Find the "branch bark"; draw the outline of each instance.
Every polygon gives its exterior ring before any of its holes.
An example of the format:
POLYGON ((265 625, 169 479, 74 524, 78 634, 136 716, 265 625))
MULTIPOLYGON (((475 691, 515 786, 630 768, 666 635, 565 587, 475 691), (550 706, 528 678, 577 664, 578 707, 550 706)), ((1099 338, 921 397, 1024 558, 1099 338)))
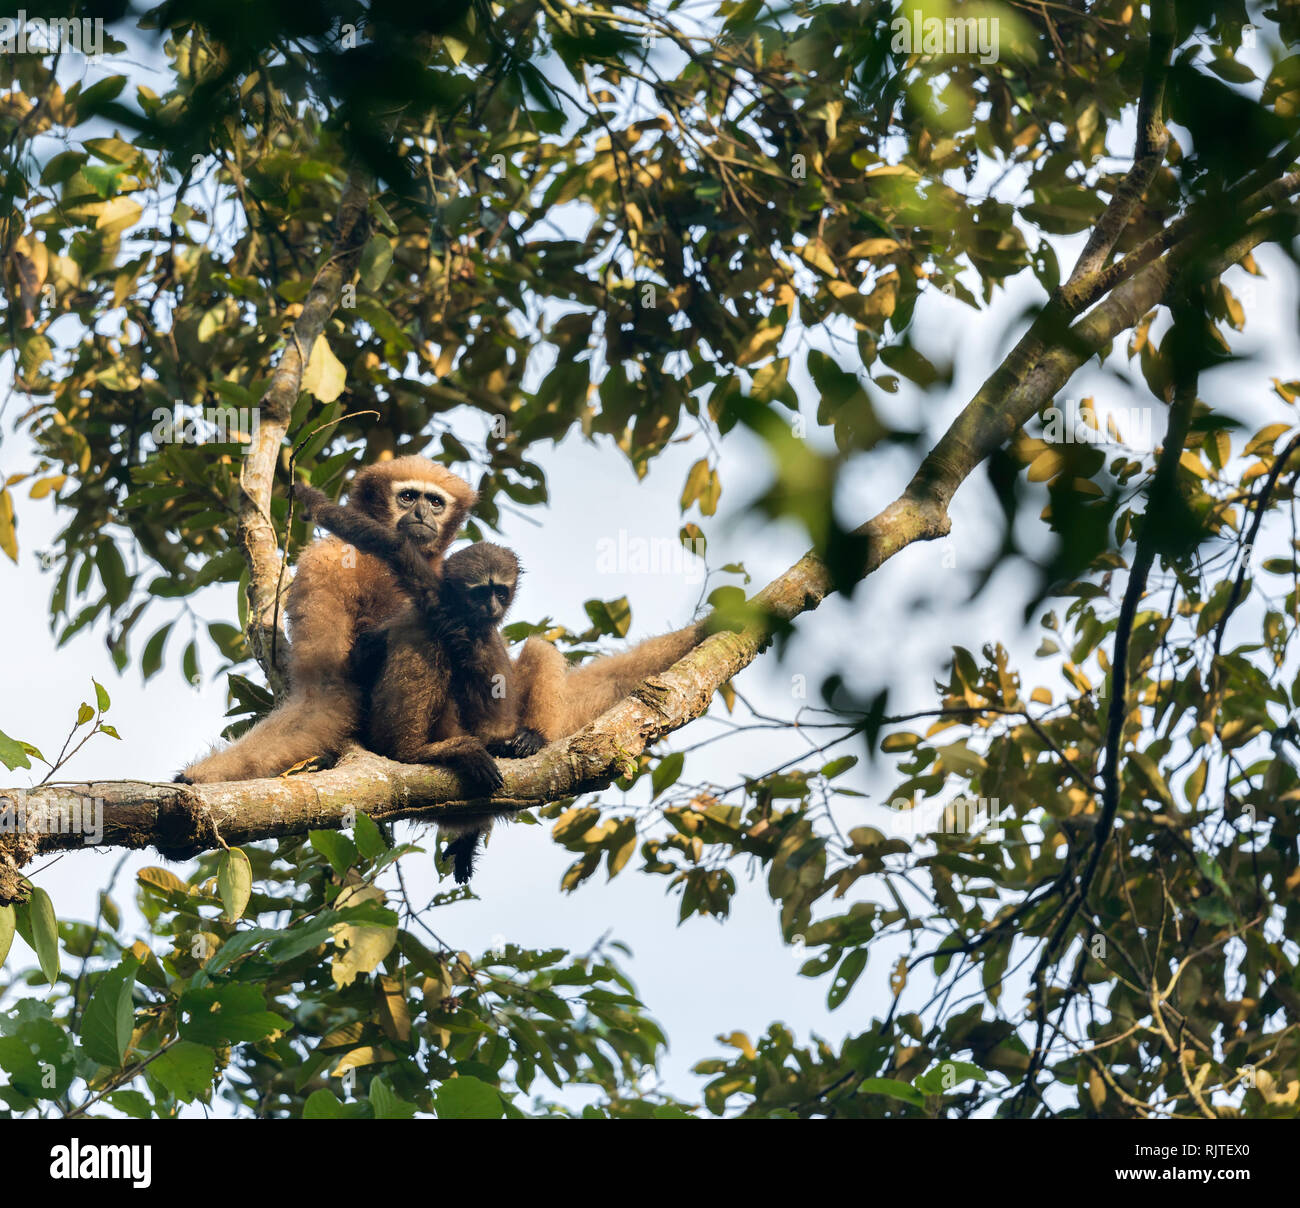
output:
POLYGON ((356 272, 369 231, 369 180, 357 169, 350 174, 340 196, 334 251, 317 274, 296 321, 288 343, 259 406, 260 417, 250 452, 242 461, 240 477, 241 497, 236 534, 250 571, 250 602, 247 631, 251 648, 277 696, 284 686, 287 644, 276 640, 281 559, 270 507, 275 476, 291 413, 300 393, 303 376, 313 347, 339 304, 343 287, 356 272))

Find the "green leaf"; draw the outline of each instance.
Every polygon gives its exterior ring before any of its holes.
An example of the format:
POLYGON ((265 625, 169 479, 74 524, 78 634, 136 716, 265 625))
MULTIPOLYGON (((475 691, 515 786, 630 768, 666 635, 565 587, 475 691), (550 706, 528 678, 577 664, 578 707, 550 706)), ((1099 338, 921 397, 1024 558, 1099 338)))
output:
POLYGON ((101 977, 86 1007, 81 1030, 81 1040, 87 1054, 102 1065, 117 1069, 122 1065, 132 1033, 133 1017, 132 991, 135 972, 140 963, 133 957, 127 957, 121 964, 101 977))
POLYGON ((499 1090, 472 1076, 459 1076, 443 1082, 434 1098, 434 1106, 439 1119, 498 1119, 504 1114, 504 1104, 499 1090))
POLYGON ((243 851, 236 847, 224 852, 218 865, 218 887, 226 918, 231 922, 238 921, 242 917, 251 896, 252 876, 251 864, 243 851))
POLYGON ((121 164, 103 165, 94 164, 82 167, 82 175, 91 185, 100 198, 107 200, 116 192, 120 177, 127 171, 126 166, 121 164))
POLYGON ((260 1041, 290 1026, 288 1021, 268 1010, 259 987, 245 984, 228 984, 187 991, 180 999, 180 1010, 190 1017, 180 1024, 181 1035, 187 1040, 215 1047, 233 1043, 260 1041))
POLYGON ((836 974, 827 996, 828 1008, 833 1009, 841 1005, 852 989, 867 963, 868 953, 867 948, 856 948, 845 957, 836 974))
POLYGON ((106 712, 110 706, 110 697, 105 688, 92 678, 92 683, 95 689, 96 699, 99 712, 106 712))
POLYGON ((848 755, 830 761, 821 768, 820 775, 827 779, 832 779, 841 775, 857 765, 859 761, 858 756, 848 755))
POLYGON ((39 887, 34 887, 28 901, 19 907, 20 917, 24 914, 31 932, 31 944, 37 955, 40 968, 48 983, 53 984, 58 977, 60 964, 57 923, 51 900, 47 892, 39 887))
POLYGON ((373 818, 363 812, 359 812, 353 831, 354 842, 359 852, 365 859, 373 861, 386 852, 388 848, 382 833, 373 818))
POLYGON ((16 928, 15 910, 12 905, 0 906, 0 969, 3 966, 11 947, 16 928))
POLYGON ((126 601, 130 593, 132 579, 128 574, 122 556, 115 543, 110 540, 103 540, 96 549, 95 562, 112 608, 117 608, 126 601))
POLYGON ((924 1107, 924 1096, 912 1086, 899 1080, 884 1078, 868 1078, 861 1082, 859 1088, 861 1092, 887 1095, 918 1107, 924 1107))
POLYGON ((913 1085, 925 1095, 940 1095, 951 1092, 961 1083, 972 1080, 979 1081, 987 1081, 987 1074, 980 1067, 968 1062, 956 1061, 944 1061, 914 1080, 913 1085))
POLYGON ((146 644, 141 659, 141 668, 143 679, 147 681, 160 670, 165 642, 172 628, 173 622, 168 622, 153 634, 146 644))
POLYGON ((654 768, 651 775, 653 798, 657 798, 668 788, 678 780, 682 772, 684 764, 684 754, 680 752, 673 752, 663 758, 654 768))
POLYGON ((315 1091, 307 1098, 303 1108, 302 1118, 315 1120, 326 1119, 347 1119, 364 1118, 366 1114, 364 1105, 357 1103, 342 1103, 330 1090, 322 1088, 315 1091))
POLYGON ((211 1047, 183 1040, 175 1043, 149 1064, 149 1073, 177 1100, 187 1103, 208 1096, 214 1080, 215 1054, 211 1047))
POLYGON ((393 261, 393 246, 391 240, 381 234, 375 234, 367 243, 363 251, 360 266, 360 279, 365 288, 371 291, 377 291, 391 268, 393 261))
POLYGON ((309 840, 313 848, 327 860, 336 874, 340 876, 357 863, 359 858, 357 848, 349 838, 340 832, 331 830, 311 830, 309 834, 309 840))
POLYGON ((415 1106, 396 1095, 383 1078, 377 1077, 370 1084, 369 1099, 376 1119, 410 1119, 414 1117, 417 1110, 415 1106))
POLYGON ((133 1119, 149 1119, 153 1116, 152 1106, 146 1096, 142 1092, 131 1090, 121 1090, 113 1092, 106 1097, 108 1103, 113 1107, 133 1119))
POLYGON ((11 771, 20 768, 27 769, 31 767, 30 760, 23 744, 0 731, 0 761, 11 771))

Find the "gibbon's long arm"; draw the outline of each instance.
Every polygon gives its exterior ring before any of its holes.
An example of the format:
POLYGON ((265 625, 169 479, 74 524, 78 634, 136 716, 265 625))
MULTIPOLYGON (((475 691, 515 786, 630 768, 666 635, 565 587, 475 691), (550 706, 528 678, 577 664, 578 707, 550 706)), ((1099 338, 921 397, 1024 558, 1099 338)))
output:
POLYGON ((355 508, 336 504, 323 492, 307 484, 295 483, 292 488, 294 498, 300 505, 308 518, 364 552, 388 560, 394 557, 404 542, 393 527, 372 518, 355 508))

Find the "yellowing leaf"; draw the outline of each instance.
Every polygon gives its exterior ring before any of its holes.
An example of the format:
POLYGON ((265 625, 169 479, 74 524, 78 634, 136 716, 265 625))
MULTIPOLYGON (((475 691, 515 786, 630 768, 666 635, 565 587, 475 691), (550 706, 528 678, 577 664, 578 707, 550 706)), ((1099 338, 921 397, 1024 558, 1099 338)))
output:
POLYGON ((813 238, 797 250, 801 258, 810 266, 829 277, 838 276, 838 270, 824 241, 819 238, 813 238))
POLYGON ((898 251, 900 246, 897 241, 889 238, 871 238, 855 245, 845 254, 848 260, 871 259, 885 256, 898 251))
POLYGON ((326 404, 332 402, 342 393, 346 378, 345 368, 332 352, 325 337, 321 335, 315 343, 302 377, 302 389, 326 404))
POLYGON ((893 732, 881 741, 881 751, 889 753, 912 750, 920 741, 920 736, 912 732, 893 732))
POLYGON ((56 493, 61 490, 67 479, 66 475, 61 474, 40 479, 32 485, 28 496, 33 499, 42 499, 52 492, 56 493))
POLYGON ((236 847, 223 853, 218 867, 218 887, 226 918, 233 923, 242 917, 251 896, 252 875, 251 866, 247 856, 241 849, 236 847))
POLYGON ((776 347, 784 331, 784 326, 770 325, 759 328, 752 333, 747 343, 737 352, 736 363, 740 365, 747 365, 775 351, 776 347))
POLYGON ((14 908, 10 905, 0 906, 0 967, 2 967, 10 949, 16 928, 16 917, 14 908))
POLYGON ((1029 467, 1027 476, 1029 481, 1034 482, 1046 481, 1056 476, 1060 471, 1063 465, 1063 458, 1057 450, 1048 448, 1035 457, 1029 467))
POLYGON ((97 214, 96 228, 108 236, 119 233, 134 225, 139 219, 142 213, 142 208, 140 204, 126 197, 117 197, 94 208, 97 214))
POLYGON ((733 1031, 732 1033, 718 1036, 718 1041, 741 1051, 748 1060, 757 1060, 757 1053, 748 1035, 742 1031, 733 1031))
POLYGON ((1244 452, 1248 455, 1259 455, 1271 452, 1279 437, 1289 430, 1289 425, 1282 423, 1274 423, 1260 429, 1245 447, 1244 452))
POLYGON ((188 885, 167 869, 155 866, 151 866, 140 870, 137 874, 137 879, 142 885, 159 890, 165 893, 174 893, 184 896, 188 894, 188 885))
POLYGON ((362 1067, 367 1065, 388 1063, 396 1059, 394 1053, 386 1048, 371 1046, 364 1046, 352 1050, 343 1057, 330 1075, 337 1078, 349 1069, 362 1067))
POLYGON ((872 292, 864 300, 863 311, 867 317, 890 317, 896 308, 897 296, 900 278, 897 273, 892 271, 880 278, 872 292))
MULTIPOLYGON (((336 948, 331 971, 334 984, 341 988, 351 984, 360 973, 371 973, 393 948, 397 938, 397 928, 392 926, 340 923, 331 927, 336 948)), ((367 901, 385 901, 385 896, 382 891, 373 887, 345 889, 339 896, 336 907, 355 906, 367 901)))
POLYGON ((6 488, 0 491, 0 549, 14 562, 18 562, 18 549, 12 496, 6 488))

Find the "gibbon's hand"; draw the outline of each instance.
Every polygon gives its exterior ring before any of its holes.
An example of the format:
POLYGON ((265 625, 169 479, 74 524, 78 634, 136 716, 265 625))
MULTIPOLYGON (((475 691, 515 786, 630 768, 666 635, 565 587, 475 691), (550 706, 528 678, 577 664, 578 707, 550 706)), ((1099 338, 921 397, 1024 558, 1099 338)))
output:
POLYGON ((506 758, 527 758, 541 750, 546 745, 546 739, 534 729, 524 727, 508 738, 496 740, 488 745, 488 750, 494 755, 506 758))
POLYGON ((305 516, 309 518, 322 506, 332 502, 325 493, 303 482, 294 482, 292 486, 292 493, 295 501, 302 510, 305 516))
POLYGON ((466 752, 457 758, 455 768, 468 792, 473 796, 489 796, 502 786, 504 782, 501 772, 493 758, 484 747, 479 746, 474 750, 466 752))

